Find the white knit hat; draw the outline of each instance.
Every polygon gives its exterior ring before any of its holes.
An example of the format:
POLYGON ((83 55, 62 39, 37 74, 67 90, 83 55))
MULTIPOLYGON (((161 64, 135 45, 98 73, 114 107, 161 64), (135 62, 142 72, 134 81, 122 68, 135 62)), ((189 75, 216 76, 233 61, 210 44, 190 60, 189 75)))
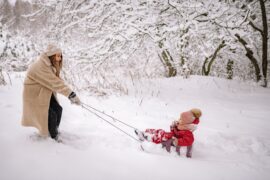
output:
POLYGON ((54 55, 58 53, 62 53, 62 50, 55 45, 53 44, 49 44, 47 47, 45 54, 49 57, 50 56, 54 55))

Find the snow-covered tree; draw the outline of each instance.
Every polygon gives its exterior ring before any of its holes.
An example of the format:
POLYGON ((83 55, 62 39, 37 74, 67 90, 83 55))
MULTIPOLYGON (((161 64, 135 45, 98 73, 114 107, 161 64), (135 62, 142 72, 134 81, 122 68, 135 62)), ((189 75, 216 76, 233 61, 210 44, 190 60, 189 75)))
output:
MULTIPOLYGON (((32 0, 31 7, 22 1, 18 1, 15 7, 16 16, 7 20, 12 27, 18 27, 9 30, 12 35, 12 39, 28 43, 32 55, 42 51, 48 43, 54 42, 60 45, 64 51, 66 72, 63 76, 72 82, 79 90, 88 88, 105 95, 109 88, 126 93, 125 83, 131 79, 144 77, 148 78, 153 77, 182 75, 188 77, 188 74, 217 76, 227 78, 256 79, 261 73, 262 41, 259 37, 260 33, 252 28, 252 24, 262 24, 257 17, 261 17, 258 1, 248 0, 243 1, 225 0, 165 0, 136 0, 132 1, 116 0, 93 0, 89 1, 81 0, 64 0, 58 1, 32 0), (246 57, 247 49, 251 50, 259 68, 257 68, 255 63, 246 57), (22 39, 16 39, 15 34, 22 39), (242 42, 247 42, 245 47, 242 42)), ((270 2, 264 2, 267 11, 270 2)), ((30 56, 24 53, 19 56, 30 56)), ((23 62, 27 64, 28 60, 23 62)))

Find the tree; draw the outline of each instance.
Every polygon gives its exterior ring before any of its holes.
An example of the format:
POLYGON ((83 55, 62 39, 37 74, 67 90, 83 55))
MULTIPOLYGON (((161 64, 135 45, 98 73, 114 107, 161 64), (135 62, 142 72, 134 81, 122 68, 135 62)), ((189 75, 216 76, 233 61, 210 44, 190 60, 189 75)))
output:
POLYGON ((251 43, 249 43, 242 37, 238 34, 235 34, 235 35, 240 43, 242 44, 246 51, 246 55, 250 60, 254 66, 257 79, 257 81, 261 81, 261 73, 262 71, 263 79, 263 87, 267 87, 268 77, 267 78, 268 61, 267 57, 268 51, 268 25, 267 21, 266 4, 266 2, 269 7, 269 1, 260 0, 258 1, 251 1, 249 5, 247 6, 242 6, 244 10, 245 8, 246 14, 245 22, 246 20, 250 26, 260 35, 261 42, 261 46, 260 47, 253 50, 249 47, 251 43), (262 56, 257 58, 253 55, 256 54, 257 49, 259 49, 259 52, 262 56), (261 60, 261 66, 258 65, 261 60), (261 19, 257 17, 261 15, 261 19))
POLYGON ((233 61, 229 59, 227 63, 227 79, 233 79, 233 67, 234 61, 233 61))
POLYGON ((246 55, 253 65, 255 69, 256 79, 258 83, 261 79, 260 68, 258 62, 258 61, 254 56, 254 54, 252 50, 248 47, 247 43, 244 39, 239 36, 241 35, 235 34, 235 35, 238 39, 238 41, 242 44, 246 51, 246 55))
POLYGON ((267 57, 268 51, 268 27, 266 11, 265 6, 265 2, 267 1, 260 0, 260 4, 261 8, 262 18, 263 30, 260 31, 262 38, 262 47, 263 45, 262 52, 262 68, 264 79, 264 87, 267 87, 267 77, 268 61, 267 57))
POLYGON ((208 76, 211 70, 211 67, 216 58, 218 53, 222 48, 226 46, 224 39, 218 46, 213 54, 208 57, 205 58, 203 65, 202 71, 202 75, 208 76))
POLYGON ((171 57, 170 53, 168 49, 163 49, 164 47, 164 45, 162 41, 159 42, 159 47, 162 49, 161 56, 159 54, 159 57, 162 63, 166 69, 167 71, 166 75, 167 77, 171 77, 176 76, 177 72, 176 68, 174 67, 172 55, 171 57))
POLYGON ((0 15, 0 21, 3 25, 4 24, 8 23, 12 16, 13 16, 12 7, 9 2, 8 0, 2 0, 4 1, 0 2, 0 10, 1 14, 0 15))
MULTIPOLYGON (((57 42, 65 51, 66 66, 69 72, 66 77, 77 83, 78 89, 97 87, 105 91, 110 87, 120 90, 124 89, 124 82, 121 78, 159 77, 164 76, 169 77, 186 74, 183 72, 188 68, 188 74, 194 75, 209 75, 230 78, 237 76, 243 79, 258 79, 257 75, 261 75, 262 50, 268 47, 262 44, 260 31, 253 30, 251 23, 263 31, 261 15, 258 1, 250 0, 239 1, 217 0, 157 0, 153 1, 143 0, 126 1, 104 0, 97 1, 73 0, 50 1, 40 0, 32 0, 31 8, 24 8, 18 0, 16 9, 17 17, 20 23, 19 34, 35 44, 35 52, 41 52, 49 42, 57 42), (247 49, 250 53, 246 57, 247 49), (28 9, 28 13, 24 11, 24 9, 28 9)), ((269 2, 265 1, 265 12, 269 6, 269 2)), ((15 39, 13 31, 11 39, 15 39)))
POLYGON ((1 57, 3 56, 5 49, 6 48, 4 42, 5 44, 5 38, 4 40, 5 36, 3 34, 3 27, 1 21, 0 24, 0 85, 5 85, 6 83, 5 79, 2 72, 2 59, 1 57))

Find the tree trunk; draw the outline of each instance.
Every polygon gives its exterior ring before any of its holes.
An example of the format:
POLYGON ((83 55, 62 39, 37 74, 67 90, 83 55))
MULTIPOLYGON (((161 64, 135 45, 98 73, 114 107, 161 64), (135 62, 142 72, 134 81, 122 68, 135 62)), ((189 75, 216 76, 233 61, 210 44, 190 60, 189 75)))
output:
POLYGON ((268 48, 267 50, 268 44, 268 30, 267 19, 266 15, 265 4, 263 0, 260 0, 260 3, 262 15, 262 21, 263 25, 262 40, 262 71, 264 78, 264 87, 267 87, 267 69, 268 65, 267 54, 268 48))
POLYGON ((2 73, 2 67, 0 65, 0 85, 6 85, 6 82, 4 77, 2 73))
POLYGON ((218 46, 213 55, 209 56, 211 57, 206 57, 203 65, 202 71, 202 75, 208 76, 210 73, 212 65, 214 61, 215 60, 218 53, 222 48, 226 46, 224 39, 219 46, 218 46), (208 62, 209 58, 210 58, 209 64, 208 62))
MULTIPOLYGON (((167 77, 173 77, 177 75, 177 71, 175 67, 173 65, 173 59, 170 54, 168 50, 166 48, 164 51, 163 49, 160 57, 159 55, 160 59, 165 67, 166 71, 167 71, 166 74, 167 77)), ((163 43, 161 42, 159 42, 159 47, 162 48, 163 48, 163 43)))
POLYGON ((246 51, 246 55, 253 65, 255 69, 255 73, 257 82, 259 82, 261 79, 260 69, 258 63, 257 59, 253 56, 253 51, 249 48, 247 46, 247 42, 243 39, 239 36, 241 35, 236 34, 235 35, 240 43, 243 45, 246 51))
POLYGON ((229 59, 227 63, 227 79, 233 79, 233 67, 234 61, 233 61, 229 59))

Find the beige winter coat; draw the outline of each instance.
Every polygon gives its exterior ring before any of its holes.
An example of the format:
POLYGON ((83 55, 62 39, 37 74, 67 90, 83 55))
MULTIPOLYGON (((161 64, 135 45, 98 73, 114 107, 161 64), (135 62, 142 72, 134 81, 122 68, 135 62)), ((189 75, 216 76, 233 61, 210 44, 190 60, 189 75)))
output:
POLYGON ((37 61, 32 64, 28 70, 24 83, 23 98, 23 105, 22 126, 29 126, 37 128, 42 136, 49 136, 48 127, 48 112, 49 108, 50 100, 52 93, 59 93, 63 95, 68 97, 72 91, 64 82, 63 80, 55 75, 55 69, 52 65, 48 57, 44 54, 42 54, 37 61))

